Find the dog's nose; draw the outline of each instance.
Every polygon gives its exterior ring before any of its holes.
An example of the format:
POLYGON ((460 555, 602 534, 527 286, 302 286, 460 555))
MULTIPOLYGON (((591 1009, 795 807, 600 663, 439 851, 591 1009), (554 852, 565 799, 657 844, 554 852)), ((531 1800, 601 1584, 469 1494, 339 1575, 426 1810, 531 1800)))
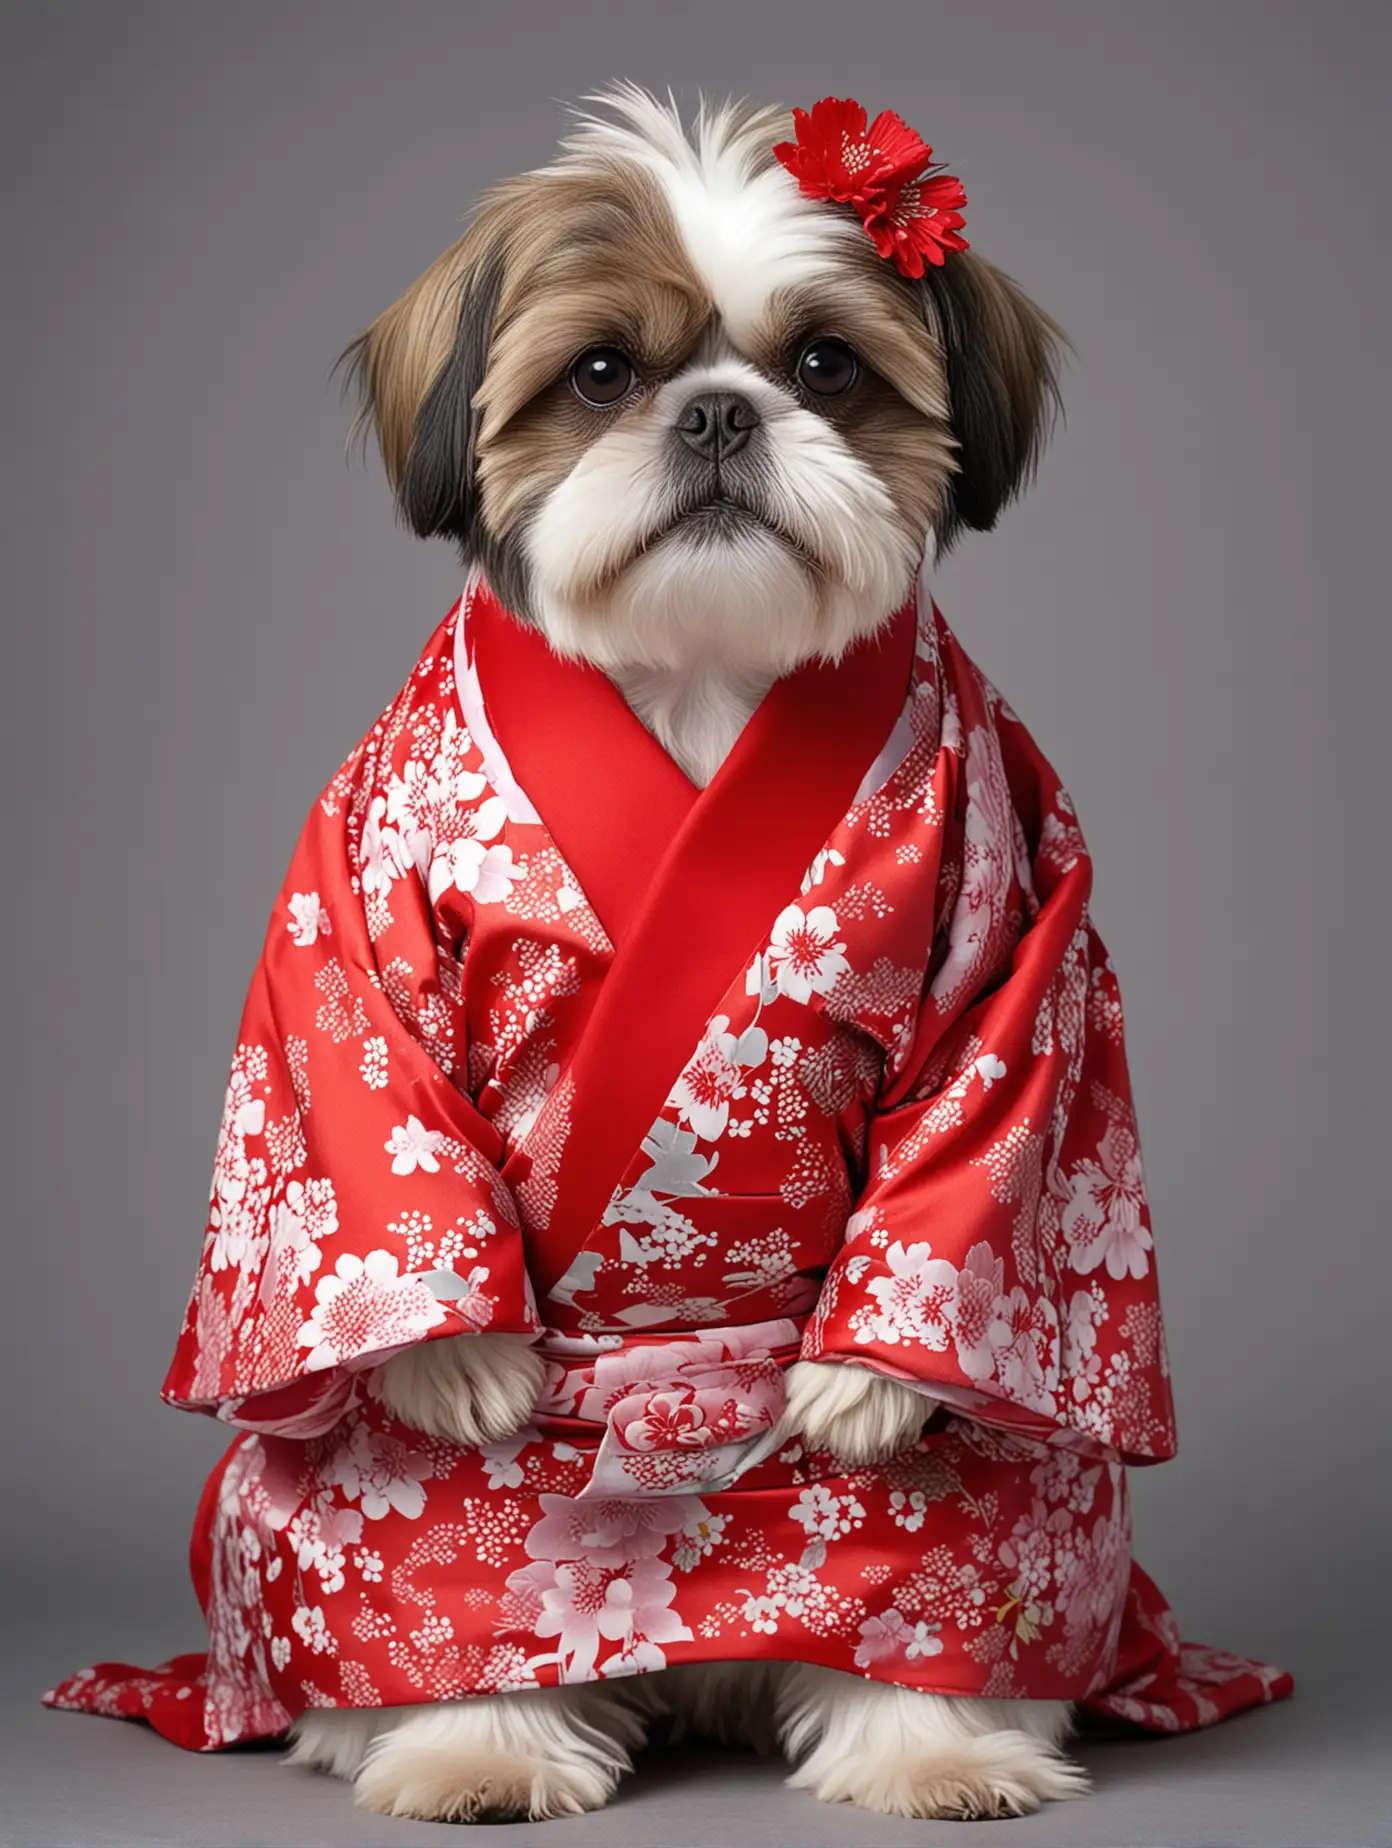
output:
POLYGON ((745 395, 731 391, 713 391, 697 394, 685 406, 676 426, 683 441, 703 460, 717 464, 742 449, 761 422, 757 409, 745 395))

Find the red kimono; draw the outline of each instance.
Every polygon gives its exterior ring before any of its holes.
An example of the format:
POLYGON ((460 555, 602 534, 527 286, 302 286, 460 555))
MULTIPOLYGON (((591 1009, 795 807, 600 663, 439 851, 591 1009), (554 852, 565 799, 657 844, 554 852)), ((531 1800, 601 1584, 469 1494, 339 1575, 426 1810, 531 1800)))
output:
POLYGON ((164 1394, 240 1429, 203 1493, 192 1549, 209 1650, 146 1673, 109 1663, 64 1682, 52 1704, 142 1716, 181 1745, 206 1749, 280 1732, 307 1707, 409 1704, 740 1657, 807 1661, 941 1694, 1069 1699, 1152 1728, 1187 1729, 1291 1689, 1282 1671, 1180 1643, 1164 1600, 1130 1560, 1125 1468, 1173 1454, 1172 1406, 1115 975, 1088 918, 1091 868, 1068 796, 1012 711, 963 654, 923 590, 877 641, 777 682, 707 790, 693 787, 599 672, 560 660, 473 584, 430 642, 403 690, 325 791, 303 831, 253 980, 230 1078, 200 1269, 164 1394), (551 1363, 534 1423, 508 1441, 467 1450, 401 1426, 374 1395, 373 1367, 405 1345, 480 1331, 533 1336, 551 1363), (800 1355, 869 1367, 913 1384, 942 1406, 913 1445, 882 1467, 856 1468, 776 1436, 786 1366, 800 1355))

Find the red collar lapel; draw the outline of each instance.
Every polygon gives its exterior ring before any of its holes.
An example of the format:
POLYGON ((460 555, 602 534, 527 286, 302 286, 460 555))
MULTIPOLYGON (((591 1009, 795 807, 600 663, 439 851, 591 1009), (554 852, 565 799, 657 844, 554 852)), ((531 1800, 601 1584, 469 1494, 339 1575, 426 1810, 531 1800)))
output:
POLYGON ((490 724, 516 781, 536 806, 548 831, 613 943, 621 942, 645 895, 650 876, 701 793, 640 722, 609 678, 598 669, 558 656, 536 629, 511 617, 481 585, 468 608, 467 620, 481 690, 490 724))
MULTIPOLYGON (((706 790, 697 791, 635 717, 607 676, 556 656, 536 632, 522 627, 482 592, 469 610, 484 705, 503 753, 613 939, 617 952, 558 1089, 568 1095, 571 1118, 555 1201, 544 1236, 531 1247, 533 1278, 543 1291, 555 1282, 590 1235, 720 1000, 784 907, 797 896, 805 871, 854 801, 860 781, 898 719, 909 688, 916 639, 912 601, 876 637, 853 648, 837 665, 813 663, 775 683, 706 790)), ((524 1179, 531 1161, 517 1150, 503 1169, 512 1184, 524 1179)))

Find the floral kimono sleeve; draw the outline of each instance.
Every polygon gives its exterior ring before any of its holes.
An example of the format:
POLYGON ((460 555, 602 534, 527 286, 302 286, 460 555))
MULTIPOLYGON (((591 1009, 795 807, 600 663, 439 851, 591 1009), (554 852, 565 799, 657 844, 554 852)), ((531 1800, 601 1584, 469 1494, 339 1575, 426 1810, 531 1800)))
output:
POLYGON ((926 1394, 983 1422, 1141 1462, 1174 1454, 1173 1419, 1145 1194, 1115 976, 1087 913, 1092 870, 1067 797, 1013 716, 988 687, 978 724, 964 730, 950 774, 941 923, 909 1055, 870 1126, 869 1175, 805 1335, 804 1358, 850 1360, 921 1386, 926 1394))
POLYGON ((172 1403, 257 1429, 309 1436, 335 1423, 352 1396, 353 1374, 418 1341, 484 1330, 529 1334, 539 1332, 514 1204, 494 1165, 500 1139, 463 1091, 466 1051, 459 945, 441 939, 428 885, 429 848, 392 823, 406 782, 431 764, 441 805, 475 795, 482 779, 460 767, 467 739, 446 696, 449 630, 438 635, 409 685, 325 791, 301 833, 247 998, 223 1113, 201 1262, 164 1395, 172 1403))

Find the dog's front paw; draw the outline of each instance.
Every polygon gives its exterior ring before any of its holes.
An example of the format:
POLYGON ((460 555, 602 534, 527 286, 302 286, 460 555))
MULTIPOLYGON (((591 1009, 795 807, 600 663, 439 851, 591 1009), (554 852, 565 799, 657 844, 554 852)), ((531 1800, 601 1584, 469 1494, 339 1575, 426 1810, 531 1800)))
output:
POLYGON ((588 1767, 499 1749, 457 1755, 422 1745, 408 1751, 392 1750, 389 1737, 387 1747, 369 1758, 355 1780, 354 1799, 358 1807, 383 1815, 430 1821, 473 1822, 484 1818, 542 1820, 598 1809, 606 1802, 617 1779, 588 1767))
POLYGON ((868 1810, 918 1820, 984 1820, 1020 1817, 1037 1811, 1045 1801, 1062 1800, 1088 1795, 1090 1783, 1086 1773, 1054 1748, 1021 1732, 1005 1732, 960 1740, 955 1745, 882 1756, 862 1748, 840 1760, 803 1768, 788 1780, 793 1786, 811 1789, 822 1802, 849 1802, 868 1810))
POLYGON ((935 1407, 935 1402, 905 1384, 849 1362, 798 1361, 789 1368, 786 1381, 787 1401, 781 1426, 788 1435, 800 1434, 811 1449, 829 1451, 853 1467, 883 1461, 910 1445, 935 1407))
POLYGON ((443 1338, 405 1350, 376 1369, 378 1393, 394 1415, 417 1430, 469 1446, 504 1440, 528 1424, 545 1380, 545 1360, 523 1336, 478 1334, 443 1338))

